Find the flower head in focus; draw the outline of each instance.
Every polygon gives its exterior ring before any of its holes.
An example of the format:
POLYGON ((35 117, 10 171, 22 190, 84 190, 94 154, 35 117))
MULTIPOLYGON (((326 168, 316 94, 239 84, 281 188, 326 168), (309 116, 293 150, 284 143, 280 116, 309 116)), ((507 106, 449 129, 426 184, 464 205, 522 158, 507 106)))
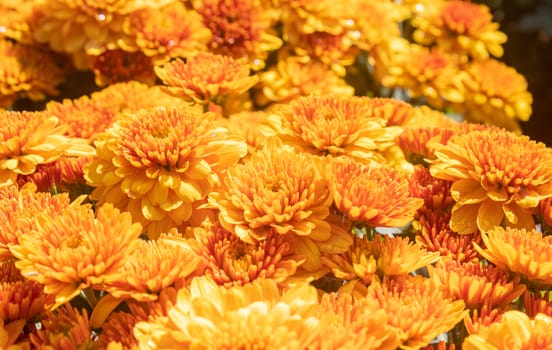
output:
POLYGON ((249 75, 250 70, 249 66, 228 56, 219 55, 210 53, 199 53, 185 61, 180 58, 170 62, 163 66, 159 66, 155 67, 155 71, 159 77, 172 93, 182 98, 201 104, 207 104, 210 102, 217 104, 222 104, 224 97, 231 95, 239 95, 245 92, 257 83, 258 77, 249 75))
POLYGON ((430 171, 432 176, 454 182, 450 191, 456 203, 453 208, 450 226, 453 231, 463 234, 474 233, 477 229, 487 231, 504 223, 508 226, 531 229, 535 224, 530 210, 536 208, 541 200, 552 196, 552 151, 543 144, 531 140, 525 136, 519 136, 501 129, 484 129, 453 136, 446 145, 434 145, 436 159, 432 161, 430 171))
POLYGON ((550 257, 552 256, 552 236, 544 236, 539 232, 534 229, 530 230, 509 228, 496 227, 486 232, 482 232, 482 238, 485 245, 485 249, 478 246, 475 247, 483 257, 500 268, 520 276, 524 282, 530 286, 548 286, 552 285, 552 261, 550 257))
POLYGON ((101 207, 94 213, 89 206, 75 203, 68 207, 61 213, 55 216, 46 214, 38 215, 36 228, 19 237, 19 243, 10 245, 10 252, 18 259, 16 265, 25 278, 44 284, 46 293, 55 295, 56 303, 64 303, 70 300, 83 289, 102 282, 106 275, 114 273, 121 268, 127 258, 134 249, 141 231, 141 225, 131 223, 130 213, 122 213, 108 204, 101 207))
POLYGON ((191 219, 195 204, 204 199, 219 184, 222 174, 226 168, 238 162, 247 152, 246 144, 241 138, 228 134, 227 130, 218 125, 212 113, 203 113, 196 108, 185 106, 179 108, 174 106, 143 109, 118 120, 114 125, 96 139, 97 157, 85 167, 85 177, 88 183, 95 188, 91 197, 102 203, 111 202, 117 207, 130 212, 134 220, 142 223, 151 238, 158 237, 162 233, 185 224, 191 219))

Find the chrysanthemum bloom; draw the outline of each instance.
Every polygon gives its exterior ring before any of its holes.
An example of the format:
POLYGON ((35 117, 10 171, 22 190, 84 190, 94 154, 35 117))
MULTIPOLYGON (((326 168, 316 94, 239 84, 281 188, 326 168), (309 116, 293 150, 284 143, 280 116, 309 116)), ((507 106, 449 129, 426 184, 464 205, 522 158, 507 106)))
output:
POLYGON ((281 235, 292 235, 295 242, 295 254, 304 255, 306 261, 300 266, 310 272, 318 272, 322 267, 320 260, 321 252, 336 253, 344 252, 352 242, 352 238, 345 228, 332 221, 330 208, 333 198, 327 171, 322 159, 311 155, 292 151, 275 141, 264 150, 253 154, 247 162, 235 166, 229 169, 224 180, 224 185, 209 195, 209 204, 220 211, 219 218, 221 225, 246 242, 253 244, 266 239, 275 232, 281 235))
POLYGON ((486 248, 484 249, 476 245, 477 251, 486 259, 501 268, 510 272, 521 276, 522 280, 530 286, 548 286, 552 285, 552 262, 550 257, 552 256, 552 236, 545 236, 534 229, 530 230, 509 228, 496 227, 486 232, 482 232, 482 238, 486 248))
POLYGON ((469 335, 470 334, 478 334, 485 330, 492 324, 500 321, 505 311, 503 308, 491 308, 487 305, 484 305, 480 308, 471 310, 471 314, 467 314, 464 318, 464 324, 469 335))
POLYGON ((201 16, 195 11, 187 9, 183 2, 174 2, 159 9, 148 7, 132 13, 126 17, 123 29, 126 34, 120 44, 126 51, 134 51, 138 50, 151 59, 154 64, 166 62, 175 57, 188 57, 198 52, 207 50, 207 44, 212 36, 210 31, 203 25, 201 16))
POLYGON ((507 40, 506 35, 498 30, 499 24, 494 21, 489 8, 485 5, 462 1, 444 1, 430 5, 435 9, 433 10, 419 12, 413 19, 412 24, 416 29, 413 36, 416 41, 425 45, 436 43, 444 51, 461 55, 469 55, 477 59, 485 59, 492 55, 498 57, 502 56, 503 52, 502 44, 507 40))
POLYGON ((53 304, 54 299, 54 295, 46 295, 44 292, 44 286, 37 282, 26 280, 22 280, 14 282, 8 282, 0 283, 0 319, 6 322, 14 321, 20 319, 31 320, 36 316, 40 314, 53 304))
POLYGON ((451 194, 456 203, 453 208, 450 226, 452 230, 461 234, 474 233, 478 228, 482 231, 487 231, 504 223, 508 226, 531 229, 535 224, 530 210, 534 210, 541 200, 552 196, 552 151, 543 144, 531 140, 525 136, 521 136, 499 129, 489 129, 453 136, 446 145, 434 145, 436 159, 432 161, 430 170, 432 176, 454 182, 451 189, 451 194))
POLYGON ((7 283, 18 282, 24 280, 24 278, 16 267, 15 264, 15 258, 10 260, 4 261, 0 263, 0 283, 7 283))
POLYGON ((23 331, 26 324, 26 320, 22 319, 5 324, 3 320, 0 320, 0 348, 7 350, 26 350, 30 349, 29 341, 25 337, 21 337, 23 331))
POLYGON ((408 179, 405 173, 396 170, 387 166, 365 166, 349 158, 341 157, 332 160, 332 180, 334 191, 334 202, 337 209, 354 222, 359 222, 374 227, 400 227, 405 225, 413 219, 416 212, 423 203, 422 199, 411 196, 408 189, 408 179))
POLYGON ((196 108, 186 106, 174 107, 144 109, 120 119, 96 140, 97 158, 85 167, 85 178, 90 185, 96 187, 90 196, 101 203, 112 203, 117 207, 130 212, 134 220, 142 223, 151 239, 172 228, 184 225, 192 218, 194 204, 205 198, 219 184, 220 178, 225 169, 234 164, 247 153, 247 145, 237 136, 229 135, 226 129, 219 127, 213 113, 203 113, 196 108))
POLYGON ((277 136, 287 145, 293 146, 296 150, 321 155, 346 156, 362 162, 371 162, 375 161, 384 163, 385 159, 381 153, 394 144, 394 138, 403 130, 398 127, 387 127, 385 119, 375 116, 373 111, 374 105, 379 106, 378 102, 366 97, 342 96, 309 96, 299 98, 287 104, 274 107, 273 113, 268 119, 269 125, 261 131, 268 136, 277 136))
POLYGON ((248 146, 248 154, 253 154, 257 150, 261 148, 265 141, 266 137, 259 130, 260 126, 265 123, 269 114, 264 111, 244 111, 232 114, 228 118, 220 121, 228 120, 228 122, 224 124, 230 132, 242 136, 245 140, 248 146))
POLYGON ((179 289, 177 303, 168 313, 168 318, 159 318, 137 324, 133 330, 142 349, 167 348, 199 348, 232 349, 261 347, 269 349, 306 349, 312 344, 319 331, 319 321, 315 314, 318 303, 317 293, 314 287, 307 285, 300 285, 287 290, 284 294, 280 295, 276 282, 269 280, 257 280, 245 286, 227 289, 206 278, 195 278, 189 288, 179 289))
POLYGON ((92 55, 88 57, 89 66, 95 77, 95 82, 97 86, 104 86, 112 84, 134 80, 148 84, 153 85, 157 78, 153 68, 153 64, 151 58, 144 55, 141 51, 131 52, 124 51, 120 49, 107 50, 98 55, 92 55))
POLYGON ((0 33, 0 37, 8 38, 20 43, 29 44, 33 44, 34 40, 32 34, 36 19, 39 17, 36 8, 36 1, 32 0, 30 1, 4 0, 0 6, 0 13, 2 13, 2 32, 0 33))
POLYGON ((111 1, 101 0, 90 3, 80 0, 54 0, 52 1, 38 3, 38 8, 42 12, 33 33, 36 40, 41 43, 46 43, 55 51, 67 53, 73 56, 75 64, 78 68, 86 68, 86 59, 85 54, 97 55, 108 49, 117 49, 122 36, 125 17, 134 12, 146 8, 153 8, 158 9, 176 0, 115 0, 111 1))
POLYGON ((366 300, 368 307, 384 309, 388 315, 388 324, 404 331, 401 348, 416 348, 426 345, 438 335, 451 329, 463 319, 465 313, 464 308, 464 302, 460 300, 454 301, 448 298, 428 280, 421 278, 405 278, 401 279, 394 279, 383 284, 374 282, 368 289, 366 300))
POLYGON ((320 62, 312 60, 305 62, 302 58, 294 56, 281 56, 276 64, 265 71, 259 73, 260 83, 260 91, 256 96, 257 103, 260 105, 265 105, 272 102, 287 103, 302 96, 315 95, 354 96, 354 88, 351 86, 333 70, 329 69, 326 65, 320 62))
POLYGON ((27 235, 32 231, 38 229, 37 215, 42 213, 54 217, 60 216, 69 205, 69 195, 63 194, 53 196, 49 193, 37 193, 27 188, 20 190, 15 185, 0 189, 0 261, 6 261, 14 258, 8 247, 13 244, 18 244, 20 236, 27 235))
POLYGON ((17 43, 4 39, 0 35, 0 65, 2 69, 0 76, 0 107, 8 107, 16 100, 21 97, 25 97, 36 101, 45 99, 48 96, 54 96, 58 94, 57 86, 64 81, 67 70, 61 63, 63 59, 57 56, 50 51, 34 46, 29 46, 17 43))
POLYGON ((493 265, 486 265, 476 261, 461 263, 450 259, 446 259, 438 263, 435 267, 430 266, 429 271, 435 284, 444 291, 446 296, 463 300, 468 308, 472 309, 479 308, 485 305, 492 308, 500 306, 505 306, 523 294, 526 290, 526 286, 520 283, 520 278, 517 276, 512 276, 507 272, 493 265))
POLYGON ((109 204, 105 204, 94 212, 88 205, 72 205, 56 216, 43 214, 36 217, 38 227, 19 236, 19 243, 10 245, 10 251, 18 260, 15 264, 25 278, 44 284, 46 293, 55 295, 57 303, 61 304, 70 300, 83 289, 102 282, 106 275, 117 272, 123 265, 130 254, 136 247, 141 230, 141 226, 136 223, 132 224, 130 214, 120 212, 109 204))
POLYGON ((543 314, 537 314, 533 320, 525 313, 515 310, 505 312, 500 321, 490 325, 487 329, 478 334, 473 334, 467 337, 462 344, 462 348, 466 350, 484 350, 507 349, 550 349, 552 346, 552 333, 549 331, 552 324, 552 318, 543 314))
POLYGON ((145 241, 140 240, 134 250, 130 252, 125 262, 117 272, 106 277, 104 283, 97 288, 107 291, 113 296, 120 299, 131 298, 140 301, 153 301, 158 299, 158 295, 162 289, 172 286, 176 283, 189 277, 196 270, 200 263, 200 257, 184 242, 176 244, 162 237, 156 240, 145 241))
POLYGON ((529 91, 526 79, 513 68, 497 60, 490 59, 488 60, 470 62, 463 70, 461 78, 466 91, 466 99, 463 104, 454 105, 458 110, 463 112, 466 120, 485 123, 495 125, 519 132, 521 131, 518 121, 527 121, 532 113, 532 96, 529 91))
POLYGON ((0 187, 15 183, 18 175, 27 175, 33 173, 38 165, 52 162, 63 156, 83 156, 92 155, 94 150, 84 139, 72 138, 63 135, 65 127, 59 124, 58 118, 49 115, 43 112, 30 112, 0 111, 0 187))
POLYGON ((414 197, 423 199, 424 203, 416 215, 418 217, 428 211, 437 211, 443 213, 449 212, 455 202, 450 194, 452 182, 445 180, 436 178, 431 175, 429 169, 420 165, 414 167, 414 170, 409 180, 409 193, 414 197))
POLYGON ((195 10, 202 16, 204 25, 209 28, 212 33, 212 38, 208 45, 211 52, 236 58, 246 58, 254 70, 263 69, 269 52, 277 49, 282 45, 282 41, 278 36, 276 31, 272 28, 277 19, 277 14, 268 2, 257 0, 193 0, 192 4, 195 10))
POLYGON ((406 275, 428 265, 433 263, 439 259, 439 253, 435 252, 428 252, 419 244, 410 242, 408 238, 394 237, 395 238, 377 236, 372 240, 368 240, 367 237, 361 237, 355 236, 353 244, 345 254, 323 256, 323 263, 328 266, 336 277, 348 280, 360 279, 364 284, 368 285, 374 280, 382 281, 385 276, 399 276, 406 275))
POLYGON ((78 310, 68 303, 52 312, 50 312, 41 320, 39 328, 29 335, 30 342, 34 348, 39 349, 47 348, 56 349, 79 348, 85 349, 93 346, 93 341, 91 329, 88 319, 88 315, 86 309, 78 310))
POLYGON ((225 97, 229 95, 238 95, 244 93, 257 83, 259 77, 255 76, 250 76, 250 69, 248 65, 243 63, 228 56, 217 55, 210 53, 199 53, 185 61, 178 59, 170 62, 163 66, 156 66, 155 71, 158 76, 173 94, 188 100, 201 104, 207 104, 210 102, 217 104, 222 104, 225 97))
POLYGON ((539 202, 538 213, 540 215, 543 225, 543 229, 541 230, 545 233, 548 233, 550 231, 550 227, 552 227, 552 197, 550 197, 539 202))
POLYGON ((426 211, 418 220, 413 223, 416 235, 416 241, 420 243, 429 251, 439 252, 441 256, 450 258, 460 263, 471 261, 478 261, 481 257, 475 248, 474 243, 481 244, 482 240, 480 232, 476 232, 472 234, 465 234, 461 235, 451 230, 449 225, 451 213, 442 213, 434 211, 426 211))
POLYGON ((532 318, 541 313, 552 317, 552 290, 544 291, 532 292, 528 290, 524 293, 523 298, 523 304, 527 315, 532 318))
POLYGON ((414 107, 410 104, 400 100, 392 98, 375 97, 370 99, 370 103, 372 108, 372 113, 374 117, 379 117, 385 119, 388 126, 403 126, 408 124, 409 120, 413 117, 414 107))
POLYGON ((106 348, 110 342, 117 342, 123 345, 122 349, 134 349, 139 344, 133 333, 133 329, 136 323, 143 321, 147 321, 149 314, 146 307, 140 305, 135 303, 129 303, 128 306, 129 312, 122 311, 118 311, 110 314, 108 319, 101 327, 102 331, 98 338, 98 348, 106 348))
POLYGON ((349 294, 340 294, 330 293, 322 296, 318 312, 323 326, 314 348, 323 350, 340 349, 383 349, 395 350, 400 344, 402 335, 400 330, 389 325, 387 321, 389 316, 383 309, 371 307, 364 298, 354 298, 349 294))
POLYGON ((256 279, 271 279, 275 281, 281 286, 286 286, 286 280, 294 275, 298 267, 305 260, 294 253, 295 249, 293 240, 284 235, 280 235, 276 232, 267 235, 266 239, 251 244, 243 241, 237 236, 216 223, 216 224, 194 229, 194 234, 198 243, 198 252, 202 257, 206 265, 205 274, 218 284, 227 287, 244 285, 256 279))

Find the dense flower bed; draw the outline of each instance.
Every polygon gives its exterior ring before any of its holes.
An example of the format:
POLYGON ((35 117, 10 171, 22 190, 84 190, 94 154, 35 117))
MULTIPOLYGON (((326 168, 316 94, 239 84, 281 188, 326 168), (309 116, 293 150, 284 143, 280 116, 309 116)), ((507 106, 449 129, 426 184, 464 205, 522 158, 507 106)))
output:
POLYGON ((524 77, 500 60, 506 38, 486 6, 457 0, 382 1, 232 0, 4 0, 0 5, 0 159, 0 348, 10 349, 552 349, 552 149, 521 134, 520 122, 530 118, 532 100, 524 77), (93 77, 81 97, 66 97, 76 71, 93 77))

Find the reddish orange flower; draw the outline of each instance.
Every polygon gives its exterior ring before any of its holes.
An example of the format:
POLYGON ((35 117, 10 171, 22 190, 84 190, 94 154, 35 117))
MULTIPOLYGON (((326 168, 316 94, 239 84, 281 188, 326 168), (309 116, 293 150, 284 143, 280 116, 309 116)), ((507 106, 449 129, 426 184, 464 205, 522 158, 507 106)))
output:
POLYGON ((523 298, 523 302, 525 309, 526 314, 533 319, 539 313, 552 317, 552 291, 548 290, 549 291, 532 292, 528 290, 524 293, 523 298))
POLYGON ((228 287, 244 285, 258 279, 271 279, 277 282, 282 287, 287 285, 287 279, 294 275, 298 267, 305 259, 295 254, 294 241, 288 237, 280 235, 276 232, 267 235, 266 239, 251 244, 243 241, 233 233, 224 229, 219 223, 203 228, 195 228, 194 233, 195 237, 199 243, 199 252, 206 264, 205 274, 218 284, 228 287))
POLYGON ((472 314, 467 314, 464 319, 464 323, 469 334, 478 334, 485 331, 490 325, 499 321, 504 313, 504 310, 501 308, 496 308, 492 309, 487 305, 483 305, 480 309, 476 309, 472 310, 472 314))
POLYGON ((185 61, 177 59, 168 63, 164 67, 159 66, 155 67, 155 71, 164 84, 168 85, 169 90, 174 94, 185 99, 201 104, 207 104, 210 102, 217 104, 222 104, 225 97, 229 95, 238 95, 244 93, 257 83, 258 77, 249 75, 250 69, 247 65, 230 57, 208 53, 199 53, 185 61))
POLYGON ((120 49, 114 50, 107 50, 96 56, 88 56, 89 66, 95 76, 95 83, 99 86, 104 86, 112 84, 134 80, 152 85, 155 83, 156 77, 151 59, 139 51, 133 52, 127 52, 120 49))
POLYGON ((54 299, 54 295, 46 295, 44 292, 44 286, 36 282, 27 280, 22 280, 14 282, 6 282, 0 283, 0 320, 4 320, 5 323, 20 319, 31 320, 36 316, 42 313, 53 304, 54 299))
POLYGON ((422 199, 413 197, 409 194, 406 174, 386 166, 375 166, 367 167, 348 158, 341 157, 332 161, 333 167, 333 175, 332 180, 335 188, 334 201, 336 208, 351 220, 364 223, 372 227, 400 227, 405 225, 414 218, 415 213, 423 203, 422 199))
POLYGON ((543 144, 535 142, 524 136, 519 136, 500 129, 486 129, 453 136, 446 145, 434 144, 436 159, 432 161, 430 172, 432 176, 454 182, 451 189, 451 194, 456 203, 453 208, 450 226, 456 232, 463 234, 474 233, 478 228, 485 232, 504 223, 508 226, 531 229, 535 227, 531 211, 536 208, 541 200, 552 196, 552 151, 543 144))
POLYGON ((509 271, 520 276, 529 286, 552 286, 552 236, 543 236, 542 232, 537 232, 535 229, 531 230, 496 227, 488 231, 482 233, 482 238, 486 248, 484 249, 476 245, 477 251, 486 259, 504 270, 509 271))
POLYGON ((135 303, 127 303, 130 312, 119 311, 112 313, 107 320, 101 327, 102 331, 98 338, 98 343, 100 347, 109 349, 108 346, 111 342, 117 342, 121 344, 123 349, 131 349, 137 347, 138 342, 133 333, 134 326, 139 322, 148 320, 149 314, 146 308, 135 303))
POLYGON ((212 38, 208 45, 211 52, 237 58, 246 58, 255 70, 264 68, 264 61, 267 57, 269 52, 277 49, 282 45, 282 41, 272 27, 276 19, 276 14, 268 3, 260 0, 204 0, 200 1, 194 0, 192 4, 195 10, 202 16, 204 25, 212 31, 212 38))
POLYGON ((520 278, 512 276, 507 272, 499 268, 492 265, 485 265, 478 261, 461 263, 448 259, 440 262, 434 267, 429 267, 431 275, 437 286, 443 290, 446 296, 451 297, 456 300, 463 300, 468 308, 473 309, 481 308, 484 304, 491 308, 507 306, 511 302, 522 295, 526 291, 526 286, 520 283, 520 278))
POLYGON ((29 335, 30 342, 35 349, 49 348, 56 349, 79 348, 87 348, 93 346, 91 330, 88 320, 88 315, 85 308, 80 311, 68 304, 50 312, 41 320, 39 329, 29 335))
POLYGON ((423 199, 424 203, 417 216, 422 215, 427 211, 438 211, 444 213, 448 212, 453 207, 454 202, 450 194, 450 190, 452 183, 449 181, 436 178, 431 175, 429 169, 419 165, 414 167, 414 171, 409 182, 409 191, 411 196, 423 199))

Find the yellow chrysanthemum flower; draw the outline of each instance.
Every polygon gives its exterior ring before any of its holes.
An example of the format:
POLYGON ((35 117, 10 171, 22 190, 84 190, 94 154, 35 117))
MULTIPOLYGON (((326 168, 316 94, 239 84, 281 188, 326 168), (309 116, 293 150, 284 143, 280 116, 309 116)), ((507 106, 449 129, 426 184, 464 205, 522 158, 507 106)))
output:
POLYGON ((489 327, 478 334, 473 334, 467 337, 462 344, 462 348, 466 350, 488 350, 511 349, 548 349, 552 348, 552 334, 549 329, 552 325, 552 318, 543 314, 536 315, 534 319, 530 319, 525 313, 515 310, 505 312, 500 321, 490 325, 489 327))
POLYGON ((151 238, 157 237, 162 233, 186 224, 192 217, 195 204, 204 199, 220 183, 220 177, 226 168, 234 164, 247 153, 247 146, 241 138, 228 134, 227 130, 218 126, 213 113, 203 113, 195 107, 164 107, 144 109, 120 119, 104 133, 99 135, 96 141, 97 157, 85 167, 85 178, 90 185, 96 187, 90 196, 101 204, 108 202, 131 213, 134 220, 142 223, 151 238))
POLYGON ((486 231, 504 223, 508 226, 532 229, 535 224, 530 210, 537 207, 541 200, 552 196, 552 151, 543 144, 531 140, 525 136, 519 136, 504 130, 496 129, 483 130, 452 136, 446 145, 434 144, 436 159, 432 161, 430 171, 432 176, 454 182, 451 189, 451 194, 456 203, 453 208, 450 226, 452 230, 461 234, 472 234, 478 229, 486 231))
POLYGON ((485 249, 476 244, 476 248, 483 257, 499 267, 505 270, 521 276, 524 282, 531 286, 548 286, 552 285, 552 261, 550 257, 552 256, 552 236, 544 236, 539 232, 534 229, 530 230, 509 228, 496 227, 488 231, 482 233, 482 237, 485 249))
POLYGON ((257 280, 245 286, 226 289, 205 278, 195 278, 188 289, 179 289, 176 304, 168 312, 168 317, 139 322, 133 330, 142 349, 167 348, 211 348, 215 349, 234 348, 251 348, 259 346, 270 349, 306 349, 312 344, 318 332, 319 319, 315 315, 318 298, 316 290, 312 286, 302 285, 289 289, 280 296, 276 282, 269 280, 257 280))
POLYGON ((33 173, 38 165, 52 162, 63 156, 83 156, 92 155, 94 150, 84 139, 72 138, 64 136, 65 126, 59 124, 59 119, 42 112, 26 112, 0 111, 0 187, 16 183, 18 174, 25 175, 33 173))

